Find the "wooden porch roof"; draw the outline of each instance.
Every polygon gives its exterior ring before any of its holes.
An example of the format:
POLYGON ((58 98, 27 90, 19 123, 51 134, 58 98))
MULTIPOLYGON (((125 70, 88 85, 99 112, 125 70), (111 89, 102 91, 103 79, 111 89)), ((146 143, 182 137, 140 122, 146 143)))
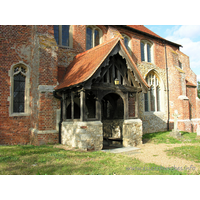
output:
POLYGON ((71 63, 67 68, 65 76, 61 82, 55 89, 56 90, 60 90, 68 88, 73 86, 77 86, 82 84, 88 80, 88 79, 94 75, 94 74, 117 44, 119 43, 124 55, 122 56, 129 60, 128 61, 129 65, 131 69, 137 77, 137 78, 143 87, 145 87, 147 91, 149 87, 148 85, 141 75, 136 65, 125 47, 123 42, 119 36, 116 37, 97 46, 91 49, 77 55, 71 63))

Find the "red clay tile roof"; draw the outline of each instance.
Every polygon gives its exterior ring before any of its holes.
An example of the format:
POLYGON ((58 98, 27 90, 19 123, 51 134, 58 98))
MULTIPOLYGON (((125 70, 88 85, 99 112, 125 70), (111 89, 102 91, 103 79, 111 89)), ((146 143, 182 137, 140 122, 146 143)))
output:
POLYGON ((159 38, 163 39, 165 39, 161 37, 147 28, 143 25, 127 25, 127 26, 140 31, 151 35, 159 38))
POLYGON ((136 30, 150 35, 163 40, 169 43, 177 46, 182 47, 182 45, 172 42, 161 37, 152 31, 147 28, 143 25, 123 25, 129 27, 136 30))
POLYGON ((55 88, 57 90, 70 87, 70 86, 74 86, 82 83, 86 81, 95 73, 98 68, 106 58, 119 41, 135 68, 139 76, 141 81, 143 82, 146 87, 150 87, 148 85, 141 75, 136 65, 127 51, 126 47, 124 45, 119 36, 116 37, 97 46, 91 49, 79 54, 75 56, 74 60, 71 63, 67 68, 65 77, 64 78, 60 84, 55 88))
POLYGON ((111 51, 115 45, 119 41, 118 37, 116 37, 108 41, 103 43, 91 49, 77 55, 76 55, 74 59, 68 67, 67 66, 66 74, 63 80, 55 89, 57 90, 62 88, 66 88, 84 82, 89 79, 104 60, 104 59, 111 51))

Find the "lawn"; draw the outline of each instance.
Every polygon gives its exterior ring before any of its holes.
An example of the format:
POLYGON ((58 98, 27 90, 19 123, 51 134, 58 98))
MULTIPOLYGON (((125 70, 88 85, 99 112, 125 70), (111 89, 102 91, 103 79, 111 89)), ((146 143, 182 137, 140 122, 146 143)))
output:
MULTIPOLYGON (((152 163, 150 164, 144 163, 136 159, 123 154, 115 154, 98 151, 99 152, 86 152, 75 150, 73 151, 56 148, 52 145, 35 146, 29 145, 18 145, 14 146, 0 146, 0 175, 6 175, 10 174, 15 175, 25 174, 23 175, 69 175, 162 175, 167 174, 171 175, 188 174, 188 171, 178 171, 172 168, 165 168, 152 163)), ((195 143, 195 146, 189 146, 177 147, 168 151, 168 156, 175 156, 198 162, 200 162, 200 158, 199 154, 200 148, 200 139, 196 137, 196 133, 181 132, 183 137, 179 140, 169 136, 169 132, 159 132, 143 135, 143 142, 156 144, 163 143, 171 144, 180 143, 195 143)))
POLYGON ((172 137, 169 136, 170 132, 162 132, 147 134, 143 135, 143 140, 144 142, 157 144, 162 143, 170 144, 181 143, 185 143, 186 145, 181 147, 174 147, 173 149, 167 150, 166 151, 168 156, 173 156, 196 162, 196 163, 200 163, 200 153, 199 155, 200 149, 200 138, 196 136, 198 135, 195 133, 190 133, 181 131, 182 137, 181 139, 176 139, 172 137), (186 143, 191 143, 195 144, 193 146, 187 145, 188 144, 186 143))
POLYGON ((197 163, 200 163, 200 146, 194 145, 196 146, 188 146, 176 147, 170 150, 167 150, 167 155, 171 156, 175 156, 181 158, 183 158, 187 160, 193 161, 197 163))
POLYGON ((101 151, 95 152, 90 152, 70 151, 58 148, 54 148, 54 145, 38 146, 30 146, 32 145, 22 146, 18 145, 16 146, 0 146, 0 175, 7 175, 9 174, 14 175, 65 175, 117 175, 152 175, 150 174, 160 175, 164 174, 175 175, 187 174, 187 171, 178 171, 172 168, 166 168, 153 164, 146 164, 136 159, 131 158, 126 155, 106 153, 101 151))
POLYGON ((181 139, 177 139, 170 136, 169 137, 170 132, 168 131, 164 132, 160 132, 147 134, 143 135, 143 142, 146 143, 152 143, 156 144, 163 143, 169 144, 182 143, 200 143, 200 138, 196 138, 196 133, 190 133, 181 131, 182 138, 181 139))

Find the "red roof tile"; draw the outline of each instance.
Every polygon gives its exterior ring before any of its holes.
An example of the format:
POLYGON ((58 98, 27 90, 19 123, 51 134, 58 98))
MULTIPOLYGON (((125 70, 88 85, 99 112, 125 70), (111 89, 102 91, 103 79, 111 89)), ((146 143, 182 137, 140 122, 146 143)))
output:
POLYGON ((63 80, 55 89, 57 89, 66 88, 83 82, 89 79, 104 60, 114 47, 115 45, 118 41, 118 37, 116 37, 108 41, 103 43, 89 50, 79 54, 75 56, 74 60, 71 63, 67 68, 66 73, 66 74, 63 80))
POLYGON ((82 53, 78 54, 67 68, 66 73, 66 74, 63 80, 55 89, 57 90, 68 87, 77 85, 82 83, 89 79, 96 71, 109 54, 119 41, 121 45, 131 61, 135 69, 135 70, 139 76, 141 81, 143 82, 146 87, 150 87, 148 85, 141 75, 136 65, 129 54, 126 48, 121 40, 119 36, 116 37, 97 46, 89 50, 82 53))

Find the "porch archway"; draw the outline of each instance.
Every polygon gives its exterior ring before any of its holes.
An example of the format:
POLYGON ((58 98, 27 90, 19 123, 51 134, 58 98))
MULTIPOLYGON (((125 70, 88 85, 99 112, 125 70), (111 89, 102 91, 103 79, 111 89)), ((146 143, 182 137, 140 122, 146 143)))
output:
POLYGON ((124 112, 124 103, 122 98, 119 94, 115 93, 108 93, 102 98, 101 103, 102 122, 103 126, 103 136, 104 140, 103 144, 103 148, 108 148, 108 146, 118 147, 122 145, 123 139, 123 132, 124 112))

